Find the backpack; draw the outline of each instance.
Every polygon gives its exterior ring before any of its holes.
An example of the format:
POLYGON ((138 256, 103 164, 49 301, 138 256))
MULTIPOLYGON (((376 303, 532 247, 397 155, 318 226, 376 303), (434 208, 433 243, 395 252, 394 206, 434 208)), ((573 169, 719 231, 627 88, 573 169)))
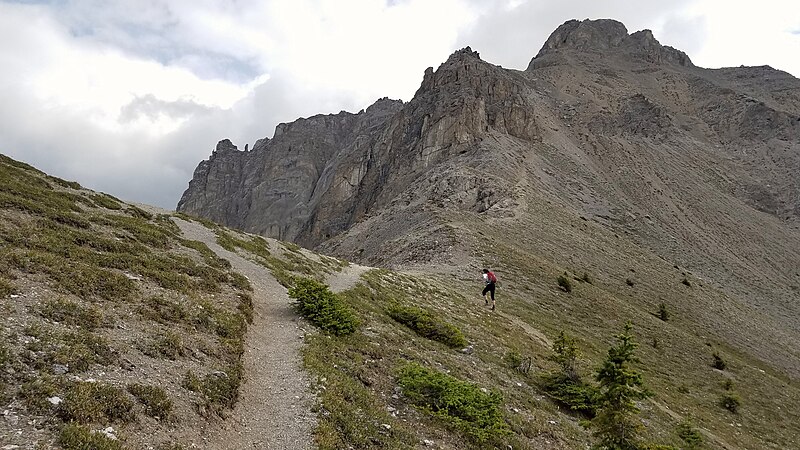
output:
POLYGON ((493 272, 489 271, 487 274, 487 278, 489 282, 494 283, 498 282, 497 281, 497 278, 493 272))

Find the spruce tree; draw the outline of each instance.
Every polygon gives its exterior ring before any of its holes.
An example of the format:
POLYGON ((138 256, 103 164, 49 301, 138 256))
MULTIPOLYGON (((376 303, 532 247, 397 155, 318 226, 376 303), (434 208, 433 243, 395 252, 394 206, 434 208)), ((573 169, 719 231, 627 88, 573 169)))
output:
POLYGON ((598 371, 596 378, 601 388, 599 409, 597 415, 592 422, 595 428, 594 434, 598 439, 597 448, 612 450, 634 450, 639 448, 638 436, 641 426, 636 416, 640 412, 634 401, 645 399, 651 395, 644 387, 642 375, 639 371, 630 366, 639 360, 634 356, 634 352, 638 345, 633 339, 631 332, 632 327, 631 323, 627 322, 621 334, 615 336, 617 340, 617 344, 609 348, 607 358, 602 366, 598 371))

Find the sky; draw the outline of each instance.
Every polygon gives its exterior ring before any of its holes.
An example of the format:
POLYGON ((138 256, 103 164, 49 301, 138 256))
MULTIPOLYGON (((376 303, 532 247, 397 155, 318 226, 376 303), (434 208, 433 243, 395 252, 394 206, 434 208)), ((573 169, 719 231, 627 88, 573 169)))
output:
POLYGON ((409 101, 421 82, 425 67, 437 67, 454 51, 469 45, 487 62, 523 70, 557 26, 570 19, 613 18, 622 21, 630 32, 650 28, 661 43, 686 51, 697 66, 710 67, 768 64, 800 78, 800 2, 794 0, 733 1, 729 0, 265 0, 0 0, 0 152, 55 175, 127 200, 174 209, 198 162, 209 157, 218 140, 229 138, 241 149, 263 137, 272 137, 276 124, 320 113, 357 112, 383 96, 409 101))

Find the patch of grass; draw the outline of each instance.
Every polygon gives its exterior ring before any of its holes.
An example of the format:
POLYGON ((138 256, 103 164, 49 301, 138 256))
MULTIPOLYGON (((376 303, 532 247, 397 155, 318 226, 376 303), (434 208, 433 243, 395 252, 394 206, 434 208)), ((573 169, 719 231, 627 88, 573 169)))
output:
POLYGON ((239 302, 237 308, 245 320, 249 324, 253 324, 253 319, 254 309, 253 300, 251 295, 247 293, 238 293, 239 302))
POLYGON ((97 206, 108 209, 113 210, 118 210, 122 209, 122 205, 119 200, 107 194, 101 193, 97 193, 93 194, 90 194, 89 197, 97 206))
POLYGON ((217 371, 200 378, 191 372, 187 373, 184 380, 184 387, 201 395, 201 400, 197 405, 198 411, 202 416, 207 417, 213 414, 222 417, 225 410, 233 407, 238 400, 239 394, 239 387, 243 378, 243 366, 239 362, 222 371, 217 371))
POLYGON ((409 363, 400 368, 398 372, 397 382, 410 402, 444 421, 479 442, 486 442, 510 433, 508 426, 503 417, 502 409, 503 399, 498 392, 484 392, 477 385, 465 382, 447 374, 426 368, 416 363, 409 363))
POLYGON ((247 277, 237 272, 230 272, 230 285, 239 290, 249 292, 253 291, 252 285, 247 277))
POLYGON ((147 298, 142 305, 136 310, 145 318, 165 325, 182 323, 188 320, 188 314, 185 307, 178 302, 167 299, 162 296, 155 296, 147 298))
POLYGON ((166 420, 170 418, 172 412, 173 404, 167 393, 161 388, 156 386, 134 383, 128 385, 128 390, 138 401, 144 405, 146 414, 152 417, 162 420, 166 420))
POLYGON ((16 287, 8 280, 4 278, 0 278, 0 298, 5 298, 11 295, 16 293, 17 291, 16 287))
POLYGON ((142 351, 145 355, 156 358, 163 357, 174 360, 181 356, 185 356, 186 352, 186 348, 181 337, 177 334, 170 331, 159 334, 150 344, 143 346, 142 351))
POLYGON ((560 275, 557 279, 557 283, 560 288, 565 292, 570 293, 572 290, 572 284, 569 278, 565 275, 560 275))
POLYGON ((59 415, 66 422, 77 422, 82 424, 93 423, 128 422, 135 418, 133 411, 133 403, 124 391, 112 386, 97 382, 75 382, 68 389, 62 403, 59 406, 59 415))
POLYGON ((406 326, 425 338, 440 342, 452 348, 461 348, 467 345, 467 341, 461 331, 455 326, 439 319, 435 318, 431 312, 420 308, 408 306, 394 305, 388 309, 387 314, 396 321, 406 326))
POLYGON ((43 375, 21 384, 18 396, 29 411, 34 414, 45 414, 50 412, 56 407, 46 399, 55 396, 59 389, 58 381, 54 378, 48 375, 43 375))
MULTIPOLYGON (((180 243, 185 247, 192 249, 200 253, 208 265, 215 268, 227 270, 231 268, 231 265, 229 261, 216 255, 204 242, 193 240, 180 239, 180 243)), ((237 273, 236 275, 242 276, 237 273)))
POLYGON ((56 322, 71 326, 78 326, 90 330, 103 326, 103 316, 99 309, 92 306, 84 306, 68 299, 60 298, 46 300, 42 306, 40 312, 42 316, 56 322))
POLYGON ((207 228, 211 230, 217 230, 221 226, 214 222, 204 218, 189 215, 183 212, 175 212, 174 216, 186 221, 191 222, 197 222, 203 225, 207 228))
POLYGON ((344 304, 341 299, 329 290, 327 286, 310 278, 297 278, 295 285, 288 291, 288 295, 295 300, 292 304, 299 313, 324 331, 337 335, 344 335, 352 333, 357 329, 359 322, 353 311, 344 304))
POLYGON ((107 366, 116 360, 117 354, 111 347, 106 339, 101 336, 83 329, 62 333, 54 333, 35 327, 30 327, 25 330, 26 334, 38 338, 26 344, 26 349, 30 351, 32 356, 26 362, 34 368, 41 371, 52 371, 55 364, 66 366, 70 372, 82 372, 88 370, 92 364, 107 366))
POLYGON ((101 433, 91 431, 86 427, 73 423, 69 423, 64 425, 59 433, 57 443, 65 450, 124 450, 122 443, 101 433))

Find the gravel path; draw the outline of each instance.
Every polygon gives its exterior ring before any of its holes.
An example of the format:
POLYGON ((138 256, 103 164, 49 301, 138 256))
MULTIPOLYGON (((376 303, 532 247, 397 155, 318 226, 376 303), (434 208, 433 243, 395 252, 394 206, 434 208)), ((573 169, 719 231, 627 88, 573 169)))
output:
POLYGON ((351 262, 349 265, 343 268, 341 272, 335 272, 329 275, 326 281, 331 291, 336 293, 348 290, 355 286, 360 280, 361 275, 373 267, 362 266, 351 262))
POLYGON ((240 392, 240 398, 230 417, 209 433, 207 449, 313 449, 313 432, 316 422, 316 415, 311 411, 315 401, 309 387, 309 380, 302 370, 300 352, 303 334, 298 316, 291 310, 285 288, 278 284, 269 270, 217 245, 214 233, 200 224, 174 219, 183 232, 185 238, 204 242, 221 257, 229 260, 236 271, 248 277, 253 287, 254 323, 249 327, 245 342, 244 368, 246 377, 240 392))

